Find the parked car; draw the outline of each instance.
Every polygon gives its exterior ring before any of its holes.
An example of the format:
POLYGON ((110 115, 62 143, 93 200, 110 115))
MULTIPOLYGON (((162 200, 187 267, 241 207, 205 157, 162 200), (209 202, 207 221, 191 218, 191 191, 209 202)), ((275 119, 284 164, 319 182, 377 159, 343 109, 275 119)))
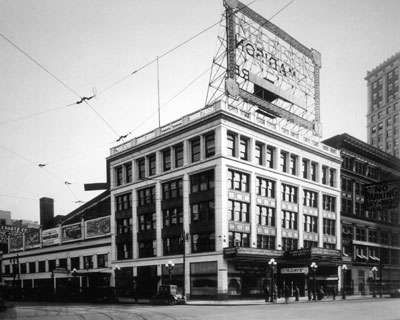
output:
POLYGON ((178 304, 185 304, 186 302, 186 297, 181 294, 177 293, 177 286, 175 285, 164 285, 159 287, 159 291, 157 295, 151 297, 150 302, 152 304, 167 304, 171 305, 178 304))
POLYGON ((390 297, 395 298, 400 298, 400 288, 397 288, 390 291, 390 297))

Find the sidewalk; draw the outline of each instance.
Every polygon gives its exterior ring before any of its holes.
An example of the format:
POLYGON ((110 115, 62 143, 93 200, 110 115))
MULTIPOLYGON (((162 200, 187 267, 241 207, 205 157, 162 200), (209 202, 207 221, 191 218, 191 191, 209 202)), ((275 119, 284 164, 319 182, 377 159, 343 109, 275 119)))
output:
MULTIPOLYGON (((189 300, 185 303, 188 305, 245 305, 252 305, 285 304, 285 298, 280 298, 273 302, 265 302, 264 299, 247 299, 221 300, 189 300)), ((291 297, 289 301, 290 304, 303 303, 310 303, 333 302, 338 302, 342 301, 351 300, 360 300, 377 299, 381 299, 378 297, 374 298, 370 295, 366 296, 358 295, 349 295, 343 300, 341 296, 337 296, 335 301, 332 297, 321 299, 323 300, 308 300, 308 297, 300 297, 299 301, 295 301, 295 297, 291 297)), ((135 304, 134 300, 130 298, 122 298, 122 297, 118 299, 120 303, 124 303, 135 304)), ((139 299, 137 304, 149 304, 149 299, 139 299)), ((385 295, 381 298, 388 298, 390 295, 385 295)))

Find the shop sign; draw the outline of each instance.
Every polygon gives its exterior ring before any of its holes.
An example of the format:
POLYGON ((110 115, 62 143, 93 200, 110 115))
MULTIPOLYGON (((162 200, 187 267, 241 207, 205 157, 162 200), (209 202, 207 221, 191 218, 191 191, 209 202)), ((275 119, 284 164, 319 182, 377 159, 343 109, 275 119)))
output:
POLYGON ((307 275, 309 270, 308 267, 294 267, 292 268, 281 268, 281 274, 295 274, 300 273, 305 274, 307 275))
POLYGON ((225 260, 227 258, 231 258, 236 257, 237 253, 237 248, 235 247, 231 247, 227 248, 224 248, 223 254, 224 252, 224 256, 225 260))
POLYGON ((293 259, 310 258, 311 256, 311 251, 308 247, 307 249, 303 249, 287 251, 285 254, 286 258, 289 259, 293 259))
POLYGON ((32 248, 39 247, 40 245, 40 230, 36 230, 25 234, 25 247, 28 248, 32 248))

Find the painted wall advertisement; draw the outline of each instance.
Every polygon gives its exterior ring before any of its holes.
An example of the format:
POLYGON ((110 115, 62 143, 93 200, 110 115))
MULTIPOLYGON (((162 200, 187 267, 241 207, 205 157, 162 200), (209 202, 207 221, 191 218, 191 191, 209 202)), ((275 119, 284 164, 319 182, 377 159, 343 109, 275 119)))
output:
POLYGON ((400 180, 391 180, 365 186, 365 210, 374 210, 393 209, 399 207, 400 197, 399 188, 400 190, 400 180))
POLYGON ((53 228, 55 229, 51 229, 45 230, 42 232, 43 242, 43 246, 58 244, 60 243, 59 228, 53 228))
POLYGON ((62 242, 66 242, 71 241, 78 240, 82 238, 82 232, 81 223, 77 223, 75 224, 64 226, 62 228, 62 242))
POLYGON ((101 236, 108 234, 111 232, 111 221, 109 216, 105 217, 91 220, 85 222, 86 226, 86 238, 101 236))
POLYGON ((25 234, 25 247, 26 249, 39 247, 40 245, 40 230, 34 230, 36 231, 32 231, 25 234))

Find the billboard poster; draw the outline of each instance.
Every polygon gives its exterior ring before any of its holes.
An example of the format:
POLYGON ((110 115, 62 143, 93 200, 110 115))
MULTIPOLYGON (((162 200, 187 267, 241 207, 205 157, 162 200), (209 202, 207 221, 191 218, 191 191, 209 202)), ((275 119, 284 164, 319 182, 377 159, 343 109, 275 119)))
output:
MULTIPOLYGON (((225 40, 226 52, 226 72, 225 91, 231 99, 232 108, 237 107, 246 109, 242 104, 247 104, 258 107, 258 112, 268 118, 273 123, 284 122, 290 128, 294 124, 312 132, 316 136, 321 136, 320 109, 320 81, 321 55, 318 51, 306 47, 283 30, 239 1, 235 0, 224 0, 226 10, 225 14, 226 32, 225 40)), ((217 72, 214 79, 219 79, 217 72)))
POLYGON ((81 223, 77 223, 75 224, 64 226, 62 228, 62 242, 66 242, 71 241, 78 240, 82 238, 82 232, 81 223))
POLYGON ((17 236, 11 237, 9 238, 10 246, 10 251, 15 251, 22 250, 23 248, 23 235, 19 235, 17 236))
POLYGON ((91 220, 85 222, 86 226, 86 238, 101 236, 108 234, 111 232, 111 223, 110 216, 105 217, 91 220))
POLYGON ((12 226, 13 225, 0 225, 0 243, 8 243, 8 237, 12 237, 20 235, 28 231, 28 228, 12 226))
POLYGON ((25 245, 26 249, 39 247, 40 245, 40 230, 34 230, 36 231, 32 231, 25 234, 25 245))
POLYGON ((399 188, 400 190, 400 180, 390 180, 377 183, 366 185, 364 190, 365 200, 365 210, 371 211, 376 210, 393 209, 399 207, 400 197, 399 188))
POLYGON ((42 238, 43 246, 53 245, 55 244, 59 244, 60 242, 59 232, 59 228, 52 228, 54 229, 50 229, 42 231, 42 238))

